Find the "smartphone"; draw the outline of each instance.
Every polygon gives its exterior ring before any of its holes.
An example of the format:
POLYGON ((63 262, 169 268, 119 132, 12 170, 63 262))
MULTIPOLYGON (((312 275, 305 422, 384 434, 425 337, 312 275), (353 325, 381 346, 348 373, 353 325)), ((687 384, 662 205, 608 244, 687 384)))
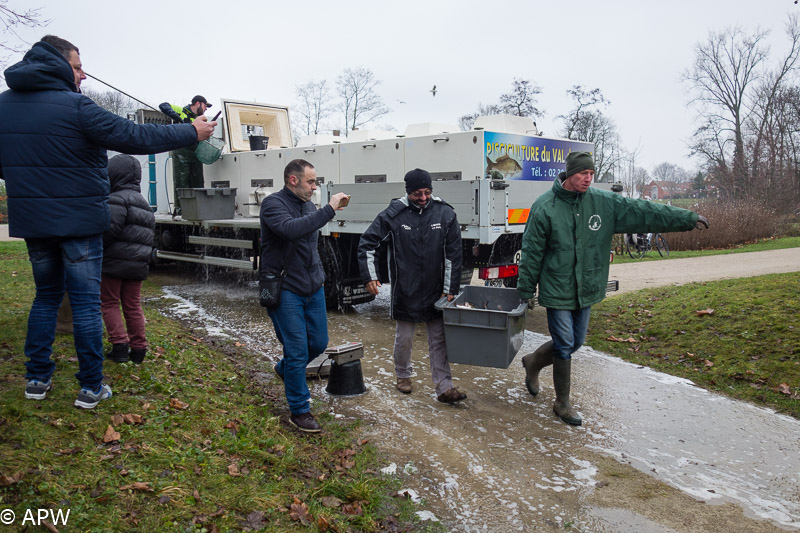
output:
POLYGON ((211 121, 213 122, 217 120, 221 114, 221 110, 217 112, 217 113, 211 121))
POLYGON ((349 203, 350 196, 347 196, 340 201, 339 206, 340 207, 346 207, 349 203))

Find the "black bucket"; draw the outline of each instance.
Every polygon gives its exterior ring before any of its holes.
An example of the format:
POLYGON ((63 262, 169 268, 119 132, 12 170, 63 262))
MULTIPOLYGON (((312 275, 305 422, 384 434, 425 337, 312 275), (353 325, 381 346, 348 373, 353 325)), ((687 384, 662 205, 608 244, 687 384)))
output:
POLYGON ((364 384, 361 364, 361 360, 359 359, 339 365, 334 361, 331 362, 330 373, 325 391, 332 395, 343 396, 353 396, 362 394, 366 392, 366 388, 364 384))
POLYGON ((268 136, 249 136, 250 149, 251 151, 266 150, 268 146, 268 142, 269 138, 268 136))

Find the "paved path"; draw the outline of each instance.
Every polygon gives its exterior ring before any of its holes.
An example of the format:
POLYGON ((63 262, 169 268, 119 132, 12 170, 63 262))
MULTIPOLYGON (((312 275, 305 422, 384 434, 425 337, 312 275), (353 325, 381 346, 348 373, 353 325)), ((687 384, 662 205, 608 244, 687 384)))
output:
POLYGON ((689 283, 757 276, 769 274, 800 271, 800 247, 777 250, 706 256, 701 257, 618 264, 611 264, 609 278, 620 280, 620 293, 668 285, 680 285, 689 283))
POLYGON ((20 240, 22 239, 18 239, 9 237, 9 228, 8 224, 0 224, 0 241, 7 241, 20 240))

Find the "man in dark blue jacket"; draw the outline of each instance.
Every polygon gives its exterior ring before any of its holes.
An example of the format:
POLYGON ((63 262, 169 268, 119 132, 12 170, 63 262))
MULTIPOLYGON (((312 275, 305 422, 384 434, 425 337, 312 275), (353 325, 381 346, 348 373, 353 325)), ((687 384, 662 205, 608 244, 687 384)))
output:
POLYGON ((81 387, 75 406, 82 408, 92 408, 111 395, 111 388, 103 384, 102 321, 100 306, 100 287, 103 233, 109 226, 107 159, 106 149, 135 154, 158 153, 194 143, 211 135, 215 124, 202 121, 175 126, 137 125, 99 107, 89 98, 80 94, 80 84, 85 78, 78 49, 66 40, 46 35, 20 61, 5 71, 6 84, 11 89, 0 94, 0 179, 5 179, 8 196, 9 234, 26 240, 37 292, 29 316, 25 349, 27 373, 26 399, 45 399, 56 364, 50 360, 58 310, 66 288, 73 309, 74 341, 80 369, 76 375, 81 387))
POLYGON ((397 377, 396 389, 405 394, 412 393, 411 375, 413 371, 411 361, 412 342, 416 323, 424 322, 427 329, 430 365, 438 402, 455 403, 465 399, 466 395, 453 386, 450 366, 447 359, 442 313, 433 306, 445 294, 450 302, 459 293, 462 263, 462 245, 460 229, 454 209, 439 198, 432 196, 432 178, 426 170, 414 169, 405 174, 406 196, 392 201, 374 220, 361 237, 358 250, 359 267, 369 293, 377 295, 380 284, 377 250, 381 247, 388 248, 390 253, 389 276, 391 283, 391 317, 397 321, 394 351, 395 372, 397 377))
POLYGON ((287 274, 283 282, 279 307, 268 310, 278 338, 283 346, 283 357, 274 368, 275 372, 284 382, 285 392, 290 410, 290 422, 301 431, 311 433, 319 432, 321 428, 310 412, 310 394, 305 377, 306 365, 324 351, 328 344, 327 321, 324 290, 325 275, 317 248, 319 230, 333 218, 337 209, 342 209, 348 196, 344 193, 334 194, 327 205, 317 209, 311 199, 317 186, 315 169, 307 160, 295 159, 284 168, 284 189, 266 197, 262 202, 260 212, 261 238, 261 268, 265 273, 279 274, 285 265, 290 245, 294 244, 295 248, 285 266, 287 274))

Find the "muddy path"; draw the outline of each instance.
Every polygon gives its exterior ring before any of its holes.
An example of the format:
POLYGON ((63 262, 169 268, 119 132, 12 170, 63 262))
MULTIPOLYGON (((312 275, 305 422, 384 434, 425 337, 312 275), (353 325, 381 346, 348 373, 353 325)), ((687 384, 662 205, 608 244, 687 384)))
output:
MULTIPOLYGON (((535 326, 526 332, 525 345, 507 370, 453 364, 455 383, 470 397, 459 406, 437 403, 427 365, 424 328, 417 328, 413 357, 416 371, 413 394, 403 395, 395 390, 391 353, 394 325, 388 318, 388 294, 382 293, 377 300, 348 313, 329 313, 330 345, 351 341, 363 342, 365 355, 361 364, 368 393, 354 397, 335 397, 325 393, 325 381, 311 381, 314 410, 326 410, 338 417, 363 419, 365 433, 386 457, 386 471, 400 478, 404 487, 420 497, 425 516, 438 518, 450 531, 603 531, 758 532, 800 529, 800 422, 766 410, 709 393, 687 381, 635 366, 586 347, 578 352, 573 367, 573 400, 585 423, 577 429, 563 424, 552 413, 552 375, 548 369, 542 372, 543 392, 535 399, 526 392, 519 357, 547 339, 535 326)), ((155 279, 164 284, 172 313, 208 334, 234 337, 262 354, 264 367, 280 353, 269 320, 254 300, 254 284, 229 282, 200 283, 156 273, 155 279)), ((685 279, 686 265, 677 265, 681 279, 685 279)))

